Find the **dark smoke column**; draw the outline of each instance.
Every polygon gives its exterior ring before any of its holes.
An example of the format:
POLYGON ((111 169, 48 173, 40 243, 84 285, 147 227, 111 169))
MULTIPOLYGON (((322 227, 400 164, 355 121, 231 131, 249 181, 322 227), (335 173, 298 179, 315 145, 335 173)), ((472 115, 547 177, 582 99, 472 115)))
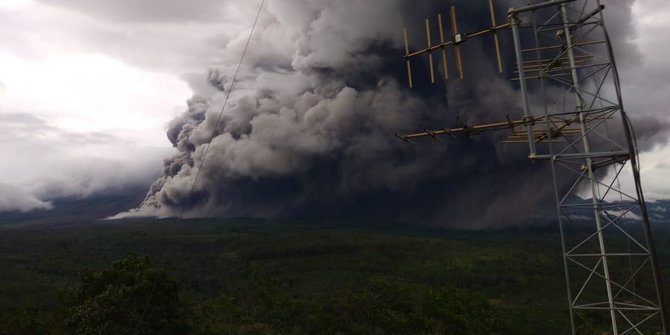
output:
POLYGON ((154 182, 140 207, 116 216, 257 217, 351 217, 381 220, 403 220, 471 228, 516 223, 519 206, 534 206, 552 195, 551 190, 538 189, 533 181, 546 176, 544 170, 528 164, 524 153, 505 149, 486 136, 427 146, 409 146, 392 135, 403 131, 454 125, 456 116, 473 123, 499 119, 518 111, 517 95, 507 80, 495 77, 490 57, 484 57, 479 49, 465 55, 470 59, 467 79, 441 86, 427 98, 405 88, 401 45, 402 13, 408 14, 408 8, 424 8, 429 14, 435 11, 431 1, 352 0, 347 2, 315 1, 270 2, 263 14, 236 85, 218 128, 214 129, 235 64, 242 49, 238 40, 226 41, 224 65, 205 76, 214 93, 190 98, 187 111, 169 124, 168 138, 179 152, 165 161, 163 176, 154 182), (196 184, 192 184, 208 144, 210 148, 196 184), (516 182, 522 174, 527 184, 516 182))

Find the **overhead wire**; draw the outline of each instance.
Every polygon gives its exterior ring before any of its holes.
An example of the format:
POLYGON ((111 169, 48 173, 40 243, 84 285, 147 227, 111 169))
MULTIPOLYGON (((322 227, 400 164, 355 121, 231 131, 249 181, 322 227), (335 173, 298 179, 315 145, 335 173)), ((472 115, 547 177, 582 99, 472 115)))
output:
MULTIPOLYGON (((235 87, 238 75, 248 50, 255 30, 262 12, 264 6, 265 0, 261 0, 261 2, 258 9, 249 34, 239 60, 230 85, 226 94, 215 124, 208 141, 205 145, 205 150, 203 154, 202 159, 196 169, 196 173, 192 184, 188 194, 192 196, 203 167, 212 142, 216 136, 218 128, 220 124, 229 99, 235 87)), ((144 306, 137 326, 136 335, 140 333, 143 321, 154 294, 159 277, 158 272, 156 275, 151 285, 150 293, 144 306)), ((168 248, 163 254, 163 260, 165 260, 172 250, 172 244, 170 244, 168 248)), ((178 218, 184 218, 187 210, 183 208, 178 218)))

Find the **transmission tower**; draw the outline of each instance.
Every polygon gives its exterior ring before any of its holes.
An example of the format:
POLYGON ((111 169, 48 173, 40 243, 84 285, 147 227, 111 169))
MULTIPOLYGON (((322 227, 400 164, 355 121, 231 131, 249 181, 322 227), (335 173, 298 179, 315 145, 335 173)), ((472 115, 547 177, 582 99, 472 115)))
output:
POLYGON ((516 58, 513 81, 518 82, 521 97, 518 115, 496 123, 467 125, 460 121, 460 127, 438 129, 395 135, 409 143, 424 137, 437 139, 444 135, 454 138, 460 134, 468 136, 487 131, 505 131, 509 133, 503 143, 527 145, 529 161, 549 165, 552 177, 541 187, 554 187, 572 334, 667 334, 667 324, 660 278, 648 215, 640 182, 638 151, 634 131, 623 107, 619 78, 609 37, 603 17, 604 6, 597 0, 552 0, 509 9, 507 23, 497 25, 493 2, 489 0, 491 27, 470 33, 459 33, 454 6, 450 11, 451 35, 446 37, 441 15, 437 16, 439 43, 432 42, 430 20, 425 21, 427 47, 410 52, 407 30, 404 30, 405 52, 409 86, 413 86, 411 61, 418 57, 427 57, 431 83, 436 81, 433 53, 441 55, 441 68, 445 80, 449 78, 447 50, 454 50, 457 75, 462 79, 465 71, 460 49, 464 43, 478 37, 492 35, 498 71, 504 73, 498 33, 511 30, 516 58), (633 185, 634 192, 626 192, 622 184, 633 185), (543 103, 530 104, 532 99, 543 103))

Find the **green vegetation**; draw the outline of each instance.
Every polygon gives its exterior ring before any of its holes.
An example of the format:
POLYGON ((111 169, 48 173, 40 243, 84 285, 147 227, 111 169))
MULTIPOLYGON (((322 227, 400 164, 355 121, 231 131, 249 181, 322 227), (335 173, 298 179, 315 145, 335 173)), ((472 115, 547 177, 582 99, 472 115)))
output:
MULTIPOLYGON (((0 236, 0 334, 377 334, 567 334, 569 328, 559 242, 553 230, 490 232, 463 232, 430 227, 385 224, 323 223, 285 223, 247 220, 154 221, 107 222, 86 226, 40 229, 34 228, 2 229, 0 236)), ((661 260, 668 260, 670 233, 663 231, 658 234, 661 260)))
POLYGON ((86 269, 80 273, 80 282, 73 293, 73 298, 65 314, 64 325, 68 331, 78 334, 188 334, 190 330, 185 317, 187 313, 178 295, 178 286, 175 280, 167 278, 166 273, 153 267, 145 257, 131 255, 123 259, 113 262, 109 269, 97 272, 86 269))

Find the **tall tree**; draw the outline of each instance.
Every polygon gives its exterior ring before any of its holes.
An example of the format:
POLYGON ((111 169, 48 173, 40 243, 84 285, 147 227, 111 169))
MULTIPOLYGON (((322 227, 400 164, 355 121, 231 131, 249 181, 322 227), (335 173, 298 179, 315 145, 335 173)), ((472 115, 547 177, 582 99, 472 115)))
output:
POLYGON ((168 277, 164 271, 153 266, 146 257, 131 255, 112 263, 110 267, 98 272, 85 269, 80 274, 80 282, 75 291, 72 304, 68 309, 65 325, 72 333, 82 335, 105 335, 134 334, 141 335, 164 334, 186 334, 190 332, 187 319, 183 314, 185 310, 178 293, 178 285, 176 281, 168 277))

